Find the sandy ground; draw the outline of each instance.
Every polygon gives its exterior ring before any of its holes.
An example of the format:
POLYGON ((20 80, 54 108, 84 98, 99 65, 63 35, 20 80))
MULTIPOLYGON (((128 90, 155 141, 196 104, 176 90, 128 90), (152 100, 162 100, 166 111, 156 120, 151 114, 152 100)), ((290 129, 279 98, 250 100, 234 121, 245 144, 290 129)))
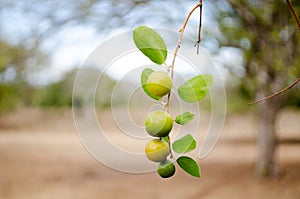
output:
MULTIPOLYGON (((243 199, 263 198, 270 199, 300 199, 300 145, 296 143, 280 145, 277 152, 277 158, 283 171, 283 175, 277 178, 267 179, 261 179, 253 175, 254 162, 256 157, 255 134, 257 128, 255 117, 250 114, 233 115, 227 118, 223 133, 220 140, 210 155, 206 158, 199 161, 203 176, 199 179, 190 176, 177 169, 176 175, 171 179, 163 180, 154 172, 143 174, 131 174, 115 171, 101 164, 88 153, 81 143, 76 132, 71 112, 67 110, 63 111, 55 111, 51 110, 46 113, 42 111, 33 109, 0 116, 0 199, 7 199, 117 199, 121 198, 140 199, 166 199, 170 198, 199 199, 214 199, 218 198, 243 199)), ((278 134, 281 139, 300 139, 299 125, 300 111, 284 111, 280 116, 277 123, 278 134)), ((106 121, 108 127, 113 125, 110 121, 106 121)))

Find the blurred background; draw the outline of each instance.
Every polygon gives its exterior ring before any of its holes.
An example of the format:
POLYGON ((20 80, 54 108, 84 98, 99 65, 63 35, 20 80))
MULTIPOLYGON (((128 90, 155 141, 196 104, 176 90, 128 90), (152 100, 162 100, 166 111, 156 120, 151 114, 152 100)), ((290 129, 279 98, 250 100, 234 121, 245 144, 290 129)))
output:
MULTIPOLYGON (((299 198, 300 194, 300 98, 299 85, 279 96, 263 103, 249 107, 247 103, 279 90, 300 76, 300 32, 289 8, 285 1, 260 0, 203 0, 202 40, 201 45, 208 53, 215 64, 222 72, 227 94, 227 119, 220 139, 215 148, 207 158, 199 160, 202 171, 202 179, 196 179, 178 170, 175 176, 169 180, 162 180, 156 173, 151 173, 135 175, 118 172, 104 166, 90 156, 79 141, 72 116, 72 90, 77 71, 91 52, 104 41, 117 34, 131 30, 139 25, 175 30, 179 30, 189 11, 197 2, 196 0, 71 0, 58 1, 21 0, 0 0, 0 199, 70 198, 74 199, 113 198, 221 198, 299 198)), ((101 117, 107 119, 105 128, 115 131, 115 125, 111 118, 111 98, 105 95, 96 105, 101 117)), ((200 11, 196 11, 189 22, 185 34, 196 40, 200 11)), ((110 94, 118 81, 118 74, 104 75, 105 87, 110 94)), ((204 101, 200 124, 209 125, 209 102, 204 101)), ((297 13, 300 14, 300 1, 291 0, 297 13)), ((143 104, 137 101, 137 114, 142 111, 143 104)), ((125 103, 120 98, 120 104, 125 103)), ((94 70, 88 76, 94 74, 94 70)))

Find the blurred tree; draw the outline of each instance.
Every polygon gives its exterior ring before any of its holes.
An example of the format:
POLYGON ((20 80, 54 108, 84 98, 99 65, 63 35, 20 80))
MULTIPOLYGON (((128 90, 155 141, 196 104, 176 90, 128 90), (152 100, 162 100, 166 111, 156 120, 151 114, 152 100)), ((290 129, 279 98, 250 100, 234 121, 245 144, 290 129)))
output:
MULTIPOLYGON (((166 9, 175 11, 182 10, 184 2, 180 0, 166 0, 162 1, 142 0, 76 0, 54 1, 46 1, 34 0, 28 1, 22 0, 18 1, 2 0, 0 4, 0 13, 1 19, 8 18, 10 15, 10 20, 17 19, 19 23, 23 23, 22 32, 17 32, 18 39, 28 39, 21 42, 26 43, 33 43, 30 38, 37 38, 42 39, 53 36, 53 34, 59 32, 62 27, 84 25, 90 25, 101 33, 123 27, 132 28, 140 23, 148 23, 166 25, 171 24, 178 21, 178 18, 183 19, 185 16, 177 12, 166 12, 166 9)), ((0 21, 0 27, 9 28, 12 30, 19 27, 12 27, 0 21)), ((15 37, 16 35, 10 35, 15 37)))
POLYGON ((98 69, 91 67, 87 67, 80 70, 80 82, 86 86, 82 86, 82 90, 77 90, 76 96, 72 99, 73 89, 74 82, 78 73, 78 69, 74 69, 69 72, 59 81, 40 88, 38 89, 37 98, 37 102, 39 106, 44 107, 68 107, 72 106, 72 100, 76 108, 80 108, 84 102, 83 103, 82 98, 86 93, 86 89, 89 88, 97 82, 101 76, 101 89, 97 88, 95 99, 87 99, 94 103, 96 107, 106 107, 111 105, 111 94, 116 83, 115 81, 105 74, 101 73, 98 69))
POLYGON ((38 105, 42 107, 70 107, 72 104, 72 84, 71 86, 66 82, 67 78, 65 78, 60 81, 52 84, 51 84, 39 89, 38 101, 38 105))
MULTIPOLYGON (((55 49, 45 51, 44 44, 58 35, 66 28, 81 26, 86 27, 91 26, 101 34, 106 34, 107 32, 126 27, 131 28, 139 23, 169 24, 177 20, 178 17, 185 17, 177 12, 165 12, 166 8, 173 10, 181 10, 183 2, 180 0, 153 1, 147 0, 77 0, 55 1, 48 1, 32 0, 28 1, 22 0, 19 1, 1 0, 0 6, 0 84, 5 86, 11 92, 1 92, 1 100, 4 108, 6 99, 11 103, 10 97, 13 92, 16 97, 15 103, 22 101, 25 104, 31 104, 32 100, 33 88, 28 82, 34 72, 38 69, 50 65, 47 58, 55 49)), ((50 92, 58 92, 62 88, 58 88, 65 82, 61 82, 47 90, 50 92)))
POLYGON ((34 92, 34 88, 30 85, 29 85, 24 77, 28 73, 33 69, 32 67, 33 63, 37 67, 37 63, 44 59, 44 55, 38 52, 38 49, 34 48, 30 49, 24 46, 20 45, 14 45, 7 42, 3 40, 0 40, 0 111, 13 109, 16 105, 21 102, 26 105, 32 104, 32 100, 34 92), (33 54, 38 54, 38 56, 33 56, 33 54))
MULTIPOLYGON (((294 19, 285 1, 277 1, 269 0, 265 1, 253 0, 242 0, 238 1, 232 0, 228 0, 226 4, 223 8, 219 8, 218 18, 221 34, 219 41, 222 50, 235 48, 239 49, 243 52, 245 69, 243 77, 241 79, 241 89, 244 93, 251 94, 251 98, 261 98, 277 91, 297 78, 300 74, 300 34, 294 19)), ((259 154, 256 166, 256 170, 259 175, 276 175, 278 172, 278 167, 275 160, 275 150, 277 143, 275 128, 276 117, 280 109, 284 107, 294 95, 298 86, 286 93, 264 102, 258 104, 259 122, 259 131, 257 141, 259 154)), ((300 2, 295 0, 291 2, 296 6, 299 14, 300 2)), ((220 1, 214 1, 222 4, 220 1)))

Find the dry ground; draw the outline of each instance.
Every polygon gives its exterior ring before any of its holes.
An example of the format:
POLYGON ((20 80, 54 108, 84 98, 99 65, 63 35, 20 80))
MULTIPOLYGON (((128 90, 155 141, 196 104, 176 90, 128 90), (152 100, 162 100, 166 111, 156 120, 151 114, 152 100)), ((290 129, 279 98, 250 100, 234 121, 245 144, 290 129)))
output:
MULTIPOLYGON (((202 171, 202 179, 197 179, 189 176, 179 170, 173 178, 166 180, 159 178, 156 173, 138 174, 128 174, 109 169, 91 157, 82 145, 77 135, 70 111, 51 111, 45 112, 38 110, 24 110, 17 113, 2 115, 0 119, 0 199, 117 199, 121 198, 138 199, 164 199, 173 198, 196 199, 228 199, 250 199, 255 198, 278 199, 300 199, 300 146, 296 144, 281 144, 276 155, 285 174, 278 178, 270 179, 261 179, 254 176, 253 171, 256 150, 254 142, 256 128, 256 121, 252 114, 235 115, 228 117, 220 140, 211 154, 206 158, 199 161, 202 171)), ((300 138, 299 127, 300 111, 285 111, 280 115, 277 125, 280 138, 300 138)))

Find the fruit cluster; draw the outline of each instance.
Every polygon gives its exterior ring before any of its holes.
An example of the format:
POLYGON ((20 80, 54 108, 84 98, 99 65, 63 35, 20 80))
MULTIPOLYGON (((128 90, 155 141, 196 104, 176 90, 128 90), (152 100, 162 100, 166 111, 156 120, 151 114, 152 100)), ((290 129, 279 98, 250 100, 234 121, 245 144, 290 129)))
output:
MULTIPOLYGON (((146 155, 149 160, 160 163, 158 165, 157 172, 161 177, 166 178, 173 176, 175 172, 175 167, 171 159, 175 161, 172 151, 180 155, 176 160, 178 166, 190 175, 197 177, 201 177, 200 168, 197 162, 190 157, 184 155, 196 148, 196 141, 190 133, 178 139, 171 143, 169 133, 171 132, 173 125, 173 120, 168 113, 172 87, 173 87, 174 62, 176 57, 176 53, 174 54, 173 65, 169 65, 165 62, 168 54, 167 47, 162 37, 154 30, 145 26, 138 26, 133 32, 133 39, 135 44, 140 51, 154 63, 159 65, 166 66, 167 71, 171 73, 171 78, 167 72, 159 71, 154 71, 149 68, 144 69, 141 75, 141 81, 142 87, 145 93, 154 100, 158 100, 162 105, 164 110, 151 112, 148 116, 145 122, 145 126, 146 132, 155 138, 147 143, 145 150, 146 155)), ((213 76, 204 74, 202 75, 198 75, 188 80, 178 87, 178 94, 183 101, 187 103, 192 103, 197 102, 205 97, 208 93, 209 88, 213 82, 213 76)), ((195 116, 193 113, 188 111, 176 116, 174 122, 180 125, 185 125, 191 121, 192 121, 195 116)))
MULTIPOLYGON (((155 162, 159 162, 157 172, 161 177, 166 178, 171 177, 175 172, 175 167, 171 160, 166 159, 170 154, 170 149, 169 145, 163 138, 167 137, 171 131, 173 126, 173 120, 167 112, 163 111, 154 111, 149 114, 145 122, 145 128, 147 133, 156 138, 149 141, 146 146, 145 151, 146 155, 148 159, 155 162)), ((151 74, 148 78, 146 87, 151 94, 158 97, 162 97, 169 94, 171 90, 172 86, 172 81, 168 74, 162 71, 156 71, 151 73, 151 74)))

